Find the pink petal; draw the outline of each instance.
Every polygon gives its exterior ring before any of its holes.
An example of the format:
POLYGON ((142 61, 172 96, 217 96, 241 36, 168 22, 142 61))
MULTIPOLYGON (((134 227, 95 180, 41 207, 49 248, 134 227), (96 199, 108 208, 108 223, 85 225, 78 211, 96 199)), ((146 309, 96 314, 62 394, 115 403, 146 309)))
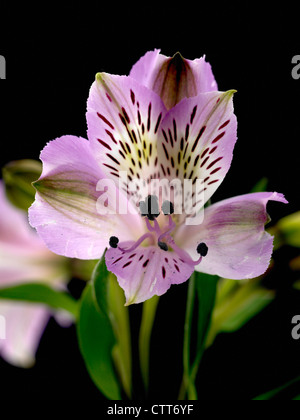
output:
MULTIPOLYGON (((200 209, 209 200, 224 178, 231 164, 236 137, 237 122, 233 110, 232 96, 235 91, 229 91, 224 93, 218 92, 203 93, 193 98, 184 99, 169 112, 161 124, 161 130, 162 134, 159 139, 158 148, 159 164, 162 175, 170 180, 177 179, 189 179, 193 189, 194 197, 193 204, 200 209)), ((192 205, 188 213, 193 214, 192 205)))
POLYGON ((160 54, 160 50, 148 51, 131 69, 130 75, 141 84, 149 88, 161 96, 167 108, 170 109, 184 98, 198 95, 200 93, 217 90, 217 84, 213 75, 210 64, 205 61, 205 56, 199 59, 191 60, 184 59, 178 52, 171 58, 164 55, 160 54))
POLYGON ((60 259, 49 251, 38 236, 34 230, 30 228, 26 213, 14 207, 6 198, 2 182, 0 182, 0 210, 1 214, 0 223, 0 287, 8 286, 14 283, 18 283, 22 281, 51 280, 54 273, 58 274, 54 267, 60 265, 60 259))
POLYGON ((208 253, 196 270, 210 274, 232 279, 254 278, 264 273, 268 267, 273 249, 273 237, 263 230, 268 220, 266 206, 269 200, 287 203, 282 194, 265 192, 244 195, 222 201, 205 209, 203 225, 197 226, 182 226, 175 239, 192 256, 197 256, 196 247, 199 242, 205 242, 208 247, 208 253))
MULTIPOLYGON (((108 270, 116 275, 119 283, 125 292, 126 300, 126 304, 139 303, 151 298, 154 294, 159 296, 163 294, 170 288, 171 284, 179 284, 184 282, 189 279, 195 268, 181 261, 175 252, 167 252, 155 246, 140 247, 132 252, 125 253, 117 248, 109 248, 106 253, 105 257, 108 270)), ((134 242, 126 242, 119 244, 123 248, 129 248, 134 242)))
MULTIPOLYGON (((97 77, 91 88, 87 106, 88 136, 92 144, 95 157, 101 166, 101 170, 118 184, 121 178, 121 172, 126 172, 129 181, 135 179, 146 180, 152 176, 157 177, 158 168, 157 155, 157 136, 160 124, 166 112, 165 108, 161 100, 156 94, 129 77, 123 76, 116 76, 100 73, 97 77)), ((122 181, 123 188, 127 190, 127 183, 122 181)))
POLYGON ((0 303, 0 314, 5 321, 5 339, 0 339, 0 355, 9 363, 16 366, 26 368, 31 367, 35 361, 35 354, 37 349, 43 332, 48 322, 50 315, 48 311, 44 307, 21 302, 9 303, 5 301, 0 303))
POLYGON ((28 224, 26 213, 18 209, 11 204, 6 197, 5 193, 5 189, 2 181, 0 181, 0 215, 1 213, 0 222, 0 248, 3 243, 6 247, 9 246, 20 247, 26 251, 26 249, 34 247, 37 251, 39 249, 41 242, 37 236, 28 224))
MULTIPOLYGON (((38 233, 51 251, 61 255, 83 259, 93 259, 100 258, 108 244, 109 237, 117 234, 119 238, 134 238, 140 234, 141 221, 139 217, 133 214, 120 214, 103 215, 100 211, 106 205, 98 200, 101 195, 97 190, 98 183, 104 176, 95 159, 88 140, 71 136, 64 136, 49 143, 41 153, 41 159, 43 163, 43 173, 36 185, 38 192, 34 203, 29 210, 29 216, 31 225, 36 228, 38 233)), ((126 207, 127 200, 122 196, 123 203, 126 207)), ((116 191, 109 194, 113 195, 116 191)))

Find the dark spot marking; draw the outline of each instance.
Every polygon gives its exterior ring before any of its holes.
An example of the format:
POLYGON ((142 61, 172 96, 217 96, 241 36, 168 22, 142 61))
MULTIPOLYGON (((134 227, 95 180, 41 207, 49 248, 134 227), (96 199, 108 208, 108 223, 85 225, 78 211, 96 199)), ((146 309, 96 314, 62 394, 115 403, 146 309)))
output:
POLYGON ((192 114, 191 112, 190 123, 192 124, 196 114, 197 108, 197 104, 193 109, 192 114))
POLYGON ((130 124, 130 119, 124 107, 122 107, 122 111, 125 118, 128 124, 130 124))
POLYGON ((227 126, 229 124, 230 120, 228 120, 222 124, 218 129, 220 130, 227 126))
POLYGON ((101 114, 97 112, 98 117, 107 124, 110 128, 114 130, 114 126, 108 121, 106 117, 105 117, 101 114))
POLYGON ((134 106, 135 102, 135 95, 133 91, 131 90, 130 89, 130 94, 132 103, 134 106))
POLYGON ((216 150, 218 146, 216 146, 210 150, 209 154, 211 154, 216 150))
POLYGON ((175 143, 177 140, 177 130, 176 121, 177 120, 173 119, 173 130, 175 143))
POLYGON ((108 130, 105 130, 106 132, 114 143, 117 144, 117 142, 114 137, 112 133, 108 130))
POLYGON ((193 152, 197 146, 198 142, 206 128, 206 126, 203 126, 200 130, 196 138, 192 147, 192 150, 191 151, 193 152))
POLYGON ((109 168, 110 169, 114 170, 114 171, 118 172, 118 169, 115 168, 105 163, 103 165, 109 168))
POLYGON ((107 143, 100 139, 97 139, 100 144, 101 144, 109 150, 113 150, 111 148, 107 143))
POLYGON ((162 144, 164 149, 164 150, 167 160, 169 160, 169 157, 168 152, 164 143, 162 144))
POLYGON ((209 156, 207 156, 201 164, 200 167, 203 167, 209 158, 209 156))
POLYGON ((111 264, 115 264, 120 261, 123 257, 122 255, 121 257, 120 257, 111 264))
POLYGON ((186 125, 185 136, 185 137, 186 142, 189 136, 189 124, 186 125))
POLYGON ((196 166, 200 157, 200 155, 197 155, 194 161, 194 168, 196 166))
POLYGON ((206 185, 210 185, 219 181, 218 179, 216 180, 211 181, 206 185))
POLYGON ((219 167, 215 169, 209 174, 211 175, 217 172, 222 168, 220 167, 219 167))
POLYGON ((148 133, 150 131, 151 123, 151 111, 152 105, 150 101, 148 108, 148 112, 147 125, 147 129, 148 133))
POLYGON ((131 264, 133 262, 131 261, 127 262, 127 263, 123 265, 123 268, 125 268, 131 264))
POLYGON ((143 266, 144 268, 148 265, 149 261, 149 259, 148 259, 144 262, 143 266))
POLYGON ((206 149, 205 149, 201 155, 201 157, 202 159, 205 155, 205 153, 206 155, 209 150, 209 148, 208 148, 206 149))
POLYGON ((119 161, 115 158, 109 154, 106 154, 109 158, 117 164, 120 165, 119 161))
POLYGON ((216 163, 222 159, 224 157, 220 157, 216 159, 207 166, 207 169, 210 169, 214 164, 215 166, 215 162, 216 163))
POLYGON ((221 133, 212 141, 212 144, 217 142, 218 141, 224 136, 225 132, 225 131, 221 133))

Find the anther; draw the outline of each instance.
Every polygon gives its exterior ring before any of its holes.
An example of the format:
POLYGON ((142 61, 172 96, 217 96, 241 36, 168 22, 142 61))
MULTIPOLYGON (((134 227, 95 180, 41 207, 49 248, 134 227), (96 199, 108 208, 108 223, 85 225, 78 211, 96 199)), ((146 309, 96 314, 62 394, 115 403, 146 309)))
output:
POLYGON ((153 220, 157 217, 158 217, 160 213, 159 210, 158 200, 157 196, 153 195, 149 195, 147 198, 148 210, 148 218, 149 220, 153 220))
POLYGON ((199 243, 197 247, 197 253, 201 255, 203 257, 205 257, 206 256, 208 252, 208 248, 206 244, 203 242, 201 243, 199 243))
POLYGON ((165 251, 168 251, 168 246, 165 242, 159 241, 158 240, 158 245, 160 248, 161 249, 165 251))
POLYGON ((146 216, 149 220, 154 221, 159 215, 160 214, 159 209, 158 200, 157 196, 153 195, 148 195, 144 201, 139 202, 139 206, 141 214, 142 217, 146 216))
POLYGON ((109 244, 112 248, 116 248, 118 247, 119 239, 115 236, 111 236, 109 240, 109 244))
POLYGON ((165 215, 169 215, 174 213, 174 206, 172 202, 165 200, 167 201, 164 201, 161 208, 164 214, 165 215))

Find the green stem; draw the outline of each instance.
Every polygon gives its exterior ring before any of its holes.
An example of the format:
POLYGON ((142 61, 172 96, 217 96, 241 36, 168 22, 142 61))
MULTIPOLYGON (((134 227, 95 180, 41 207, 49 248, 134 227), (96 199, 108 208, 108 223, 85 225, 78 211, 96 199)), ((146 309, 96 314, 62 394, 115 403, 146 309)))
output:
POLYGON ((195 297, 195 279, 193 274, 189 281, 186 310, 186 314, 184 328, 183 358, 183 376, 178 398, 180 400, 184 400, 187 393, 189 399, 197 399, 197 394, 194 386, 190 379, 190 351, 191 329, 193 312, 195 297))
POLYGON ((149 371, 150 349, 150 340, 157 307, 159 299, 159 296, 153 296, 152 298, 144 302, 143 307, 142 317, 139 338, 139 345, 140 365, 142 377, 144 384, 146 392, 148 391, 149 383, 149 371))
POLYGON ((128 308, 124 306, 124 295, 121 289, 113 277, 110 275, 110 317, 117 341, 117 345, 113 348, 113 355, 120 377, 124 390, 129 398, 131 398, 132 379, 131 374, 132 363, 131 362, 131 341, 130 326, 128 308))

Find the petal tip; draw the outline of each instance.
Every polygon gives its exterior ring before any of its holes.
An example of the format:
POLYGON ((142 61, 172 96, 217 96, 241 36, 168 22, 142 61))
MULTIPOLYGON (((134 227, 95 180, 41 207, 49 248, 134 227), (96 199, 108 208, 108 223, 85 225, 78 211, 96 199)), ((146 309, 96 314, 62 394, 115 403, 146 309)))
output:
POLYGON ((276 199, 276 201, 279 201, 285 204, 288 204, 289 203, 287 199, 285 198, 284 194, 280 193, 274 192, 274 199, 276 199))

